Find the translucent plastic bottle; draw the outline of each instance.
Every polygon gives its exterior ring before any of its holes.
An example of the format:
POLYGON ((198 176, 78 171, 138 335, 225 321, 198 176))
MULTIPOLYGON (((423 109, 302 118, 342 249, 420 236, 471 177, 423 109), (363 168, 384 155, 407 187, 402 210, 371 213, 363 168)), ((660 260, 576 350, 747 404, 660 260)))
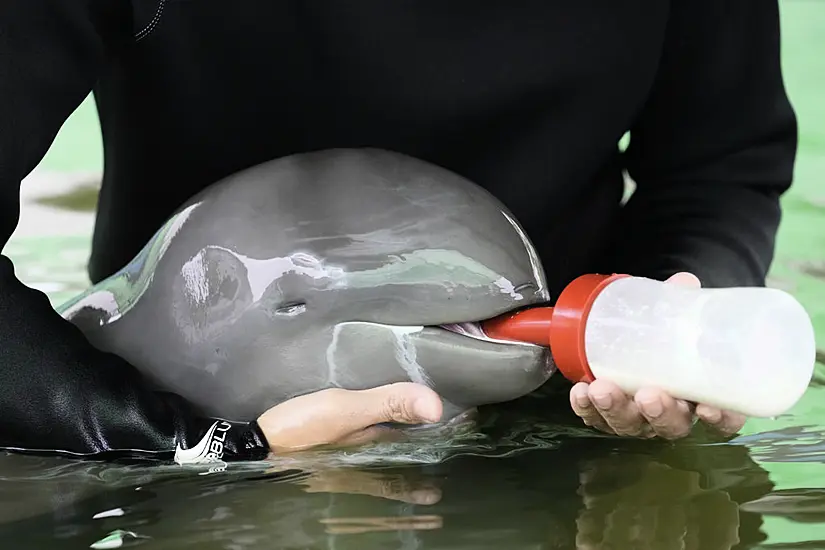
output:
POLYGON ((585 275, 572 282, 560 296, 555 307, 539 307, 500 317, 482 324, 484 330, 491 338, 526 341, 549 346, 560 372, 571 381, 591 381, 597 378, 609 379, 631 394, 642 387, 658 387, 678 398, 711 405, 756 417, 773 417, 785 412, 799 401, 811 380, 815 363, 815 337, 810 317, 800 303, 788 293, 777 289, 756 287, 709 289, 693 288, 626 275, 585 275))

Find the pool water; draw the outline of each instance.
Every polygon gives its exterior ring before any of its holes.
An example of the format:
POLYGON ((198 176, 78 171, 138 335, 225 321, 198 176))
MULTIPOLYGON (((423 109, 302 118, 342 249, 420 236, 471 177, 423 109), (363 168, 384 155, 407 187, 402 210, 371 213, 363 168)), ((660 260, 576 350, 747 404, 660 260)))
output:
MULTIPOLYGON (((742 548, 825 549, 825 366, 819 365, 808 393, 792 411, 776 419, 751 419, 737 439, 721 443, 699 428, 690 438, 674 443, 608 437, 585 430, 568 411, 565 387, 556 384, 516 402, 481 411, 476 428, 439 439, 394 444, 348 452, 312 452, 271 463, 236 465, 217 473, 168 465, 107 464, 0 454, 0 542, 4 548, 48 549, 115 548, 234 550, 258 548, 319 549, 662 549, 708 550, 742 548)), ((782 5, 784 39, 783 53, 788 89, 801 120, 801 142, 794 189, 784 200, 785 212, 770 284, 789 290, 801 300, 813 317, 820 349, 825 347, 825 89, 825 3, 819 0, 785 0, 782 5)), ((93 104, 88 100, 69 120, 41 166, 24 186, 21 227, 3 252, 14 259, 20 279, 46 293, 56 305, 84 289, 94 195, 85 183, 102 162, 93 104)))

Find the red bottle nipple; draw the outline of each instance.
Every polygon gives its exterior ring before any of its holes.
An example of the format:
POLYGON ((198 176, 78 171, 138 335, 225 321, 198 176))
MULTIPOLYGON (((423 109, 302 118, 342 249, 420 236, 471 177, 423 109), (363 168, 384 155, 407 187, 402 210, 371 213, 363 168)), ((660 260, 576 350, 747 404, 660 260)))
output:
POLYGON ((596 298, 605 287, 616 280, 629 276, 620 274, 608 275, 587 274, 574 279, 561 293, 554 307, 535 307, 512 313, 508 313, 481 323, 482 329, 488 337, 501 340, 526 342, 550 348, 555 363, 562 375, 572 382, 590 382, 595 379, 588 363, 585 350, 585 330, 587 317, 596 298))

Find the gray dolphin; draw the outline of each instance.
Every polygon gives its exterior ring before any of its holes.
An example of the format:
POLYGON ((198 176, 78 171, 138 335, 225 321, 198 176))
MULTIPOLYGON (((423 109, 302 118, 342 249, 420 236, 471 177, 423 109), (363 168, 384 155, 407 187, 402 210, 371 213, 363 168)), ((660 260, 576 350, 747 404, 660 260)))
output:
POLYGON ((400 381, 426 383, 444 398, 443 422, 479 405, 513 400, 543 385, 555 369, 547 348, 486 338, 476 323, 508 311, 549 301, 544 272, 533 246, 515 217, 487 191, 450 171, 408 156, 377 149, 333 149, 290 156, 252 167, 214 184, 183 205, 125 268, 58 308, 59 313, 79 327, 94 347, 119 355, 137 367, 158 388, 179 393, 207 414, 239 421, 252 420, 272 406, 293 397, 331 387, 363 389, 400 381))

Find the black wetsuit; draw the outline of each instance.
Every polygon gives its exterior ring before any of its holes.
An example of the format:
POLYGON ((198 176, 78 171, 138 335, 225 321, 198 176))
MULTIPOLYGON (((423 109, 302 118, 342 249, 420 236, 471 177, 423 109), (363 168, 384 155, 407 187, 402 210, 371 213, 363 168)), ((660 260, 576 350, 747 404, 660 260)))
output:
MULTIPOLYGON (((0 19, 0 234, 5 244, 18 221, 19 183, 41 160, 64 120, 93 89, 99 107, 105 151, 105 170, 90 266, 91 279, 98 281, 127 263, 175 208, 200 189, 237 170, 295 152, 335 147, 381 147, 432 161, 487 187, 515 212, 543 256, 554 296, 573 276, 588 271, 619 271, 662 278, 680 270, 693 271, 709 286, 764 284, 780 216, 779 196, 791 183, 797 140, 796 118, 784 91, 780 68, 777 0, 589 0, 579 1, 360 0, 355 2, 255 0, 7 0, 0 19), (620 207, 625 169, 639 186, 626 207, 620 207), (629 130, 632 137, 627 153, 619 153, 618 140, 629 130)), ((132 366, 91 348, 77 330, 54 313, 44 295, 20 284, 7 257, 0 262, 0 446, 88 454, 172 456, 177 445, 189 449, 202 439, 216 420, 197 417, 180 398, 148 390, 132 366)), ((266 444, 255 424, 233 426, 226 437, 224 460, 263 456, 266 444)))

